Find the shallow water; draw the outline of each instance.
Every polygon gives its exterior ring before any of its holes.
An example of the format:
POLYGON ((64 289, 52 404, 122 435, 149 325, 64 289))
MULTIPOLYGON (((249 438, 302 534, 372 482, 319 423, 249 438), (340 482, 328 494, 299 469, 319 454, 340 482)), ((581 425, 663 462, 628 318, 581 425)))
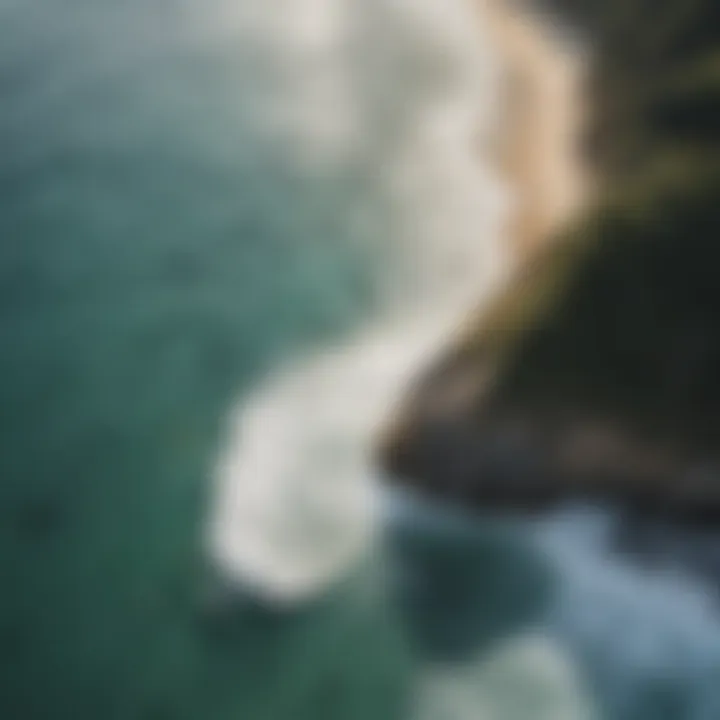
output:
MULTIPOLYGON (((328 348, 345 348, 318 381, 323 412, 306 414, 319 423, 300 422, 281 391, 278 414, 322 441, 327 427, 340 428, 342 450, 308 454, 305 440, 275 448, 314 479, 333 481, 343 467, 363 486, 376 481, 357 463, 358 439, 388 400, 385 394, 448 329, 452 311, 483 295, 500 269, 504 190, 471 151, 495 104, 491 56, 462 2, 369 0, 361 5, 333 1, 110 0, 1 0, 0 5, 0 444, 2 717, 14 718, 117 718, 163 720, 187 718, 509 720, 519 719, 710 720, 719 714, 720 625, 710 595, 701 584, 639 569, 608 554, 614 515, 573 510, 543 523, 467 523, 401 500, 389 502, 388 535, 383 539, 378 516, 361 515, 370 524, 342 581, 317 603, 288 613, 237 598, 230 576, 209 571, 207 532, 216 511, 218 460, 231 451, 246 457, 227 420, 278 396, 278 380, 315 369, 328 348)), ((274 438, 277 425, 260 423, 260 436, 274 438)))

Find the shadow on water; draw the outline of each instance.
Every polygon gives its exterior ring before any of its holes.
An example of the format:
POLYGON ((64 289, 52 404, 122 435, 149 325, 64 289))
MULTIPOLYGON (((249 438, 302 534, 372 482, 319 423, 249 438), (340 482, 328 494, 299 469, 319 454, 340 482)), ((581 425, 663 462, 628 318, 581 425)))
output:
POLYGON ((489 651, 499 641, 539 621, 551 595, 552 579, 550 569, 510 520, 471 520, 415 504, 395 513, 388 530, 392 569, 391 576, 400 608, 415 652, 431 661, 459 661, 489 651))
POLYGON ((272 720, 398 720, 402 718, 527 718, 531 708, 534 718, 613 720, 702 720, 718 717, 717 677, 719 652, 716 609, 706 608, 696 591, 662 575, 649 574, 624 554, 614 557, 614 515, 599 515, 607 534, 594 527, 593 515, 575 509, 564 522, 562 515, 546 518, 547 528, 518 519, 470 518, 404 500, 391 501, 383 548, 371 556, 368 568, 321 600, 300 610, 271 609, 221 584, 195 609, 200 661, 193 676, 202 687, 203 712, 218 710, 212 717, 248 717, 272 720), (434 715, 447 699, 452 710, 434 715))
POLYGON ((495 644, 538 623, 550 596, 551 574, 531 548, 512 527, 491 522, 469 525, 441 513, 414 510, 391 514, 382 548, 371 556, 369 566, 322 599, 303 608, 287 609, 265 605, 212 576, 196 607, 196 628, 206 661, 203 669, 216 703, 223 707, 222 695, 242 696, 243 711, 253 717, 343 720, 407 718, 416 687, 418 670, 430 663, 461 663, 492 651, 495 644))

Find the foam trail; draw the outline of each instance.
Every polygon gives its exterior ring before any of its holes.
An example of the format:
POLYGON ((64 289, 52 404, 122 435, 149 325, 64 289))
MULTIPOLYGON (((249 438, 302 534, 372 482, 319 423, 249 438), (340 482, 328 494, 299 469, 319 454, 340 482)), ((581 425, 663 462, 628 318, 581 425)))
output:
POLYGON ((597 715, 572 662, 552 638, 536 633, 528 633, 505 642, 490 658, 469 664, 465 668, 437 668, 424 673, 412 720, 526 720, 530 716, 535 720, 597 720, 597 715))
POLYGON ((497 109, 498 70, 482 34, 474 4, 463 0, 293 0, 252 0, 235 19, 284 64, 291 79, 269 98, 265 123, 280 134, 294 163, 310 175, 341 176, 361 169, 391 212, 380 232, 373 217, 366 240, 378 251, 377 315, 341 345, 296 362, 272 375, 234 414, 217 472, 214 510, 208 527, 212 556, 223 571, 278 602, 293 602, 320 592, 363 553, 374 533, 376 497, 369 450, 373 436, 407 381, 444 342, 470 306, 488 292, 505 268, 501 243, 509 195, 477 149, 492 133, 497 109))

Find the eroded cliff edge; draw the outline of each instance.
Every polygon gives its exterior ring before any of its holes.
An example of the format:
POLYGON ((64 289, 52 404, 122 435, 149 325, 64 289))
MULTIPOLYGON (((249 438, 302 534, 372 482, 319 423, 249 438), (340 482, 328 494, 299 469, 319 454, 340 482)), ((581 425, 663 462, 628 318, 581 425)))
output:
POLYGON ((541 8, 588 39, 594 57, 586 88, 588 115, 581 150, 590 161, 598 190, 591 205, 528 259, 497 297, 416 384, 381 443, 381 460, 393 480, 445 498, 480 507, 529 507, 571 497, 607 499, 676 514, 720 518, 720 118, 720 6, 712 0, 543 0, 541 8))

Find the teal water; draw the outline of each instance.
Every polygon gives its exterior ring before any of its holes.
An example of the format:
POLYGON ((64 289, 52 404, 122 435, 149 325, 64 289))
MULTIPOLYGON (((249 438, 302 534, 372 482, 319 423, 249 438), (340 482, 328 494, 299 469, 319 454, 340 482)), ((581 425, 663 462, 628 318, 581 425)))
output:
POLYGON ((195 607, 203 560, 200 544, 209 476, 224 415, 271 358, 338 332, 367 303, 368 261, 344 224, 351 198, 365 180, 351 177, 316 183, 294 170, 281 147, 258 131, 245 95, 255 75, 252 45, 206 16, 207 4, 72 2, 3 3, 0 12, 0 220, 2 288, 2 579, 3 717, 249 717, 278 693, 271 683, 293 673, 273 669, 272 643, 288 645, 273 629, 260 641, 227 647, 208 637, 195 607))
POLYGON ((437 38, 454 38, 439 4, 369 0, 361 6, 334 2, 139 0, 0 0, 0 573, 1 717, 141 720, 508 719, 711 720, 717 716, 720 627, 699 589, 681 590, 606 559, 604 535, 577 543, 594 525, 579 517, 552 519, 548 527, 447 524, 416 510, 391 513, 389 537, 324 598, 299 610, 280 612, 242 598, 209 571, 205 537, 217 458, 227 416, 273 369, 314 349, 339 343, 405 295, 445 269, 435 256, 408 255, 405 238, 463 238, 486 209, 465 182, 477 180, 453 157, 435 164, 429 146, 403 143, 427 107, 442 107, 444 89, 468 75, 437 38), (396 156, 426 184, 410 193, 388 178, 396 156), (340 39, 329 18, 340 7, 350 14, 353 33, 340 39))

